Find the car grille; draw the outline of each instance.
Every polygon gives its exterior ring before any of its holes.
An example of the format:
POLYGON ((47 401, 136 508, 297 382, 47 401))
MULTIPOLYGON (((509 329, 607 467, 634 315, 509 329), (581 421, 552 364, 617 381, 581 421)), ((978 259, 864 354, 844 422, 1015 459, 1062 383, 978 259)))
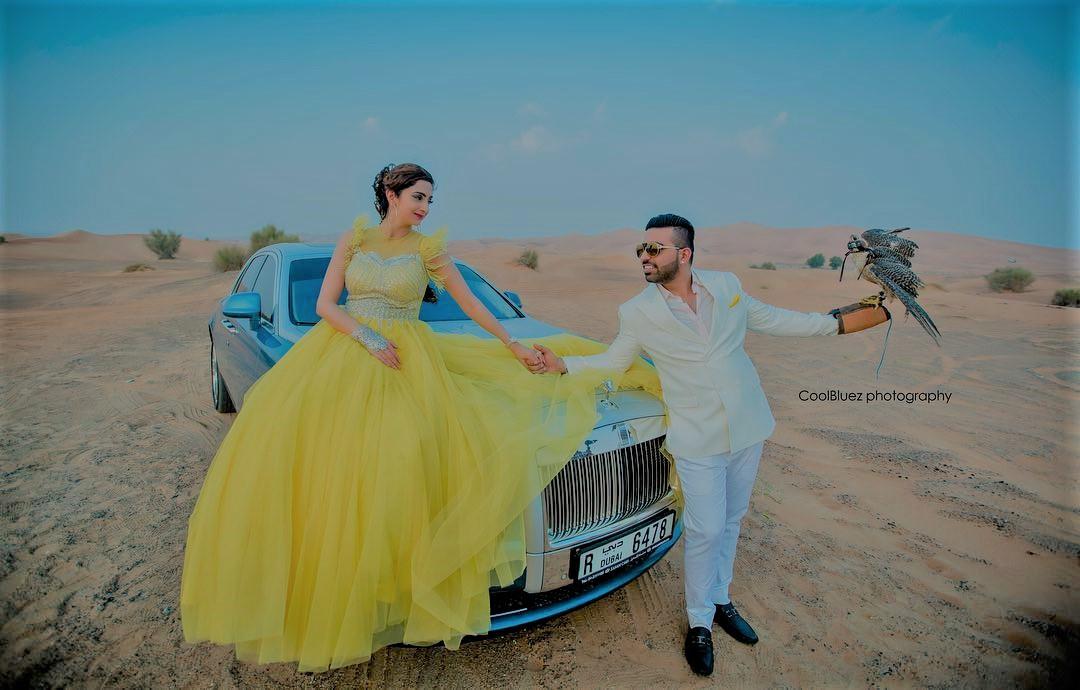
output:
POLYGON ((550 542, 555 542, 615 523, 641 511, 665 496, 668 491, 669 462, 659 451, 665 437, 660 437, 605 453, 575 456, 547 487, 543 495, 546 523, 550 542))

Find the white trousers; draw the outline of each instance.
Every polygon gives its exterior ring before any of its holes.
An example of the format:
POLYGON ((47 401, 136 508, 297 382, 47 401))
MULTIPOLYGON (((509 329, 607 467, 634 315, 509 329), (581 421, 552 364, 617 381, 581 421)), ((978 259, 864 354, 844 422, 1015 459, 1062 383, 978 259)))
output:
POLYGON ((676 457, 676 468, 684 500, 684 578, 687 611, 690 627, 712 628, 715 605, 730 602, 728 590, 733 574, 733 567, 741 520, 747 511, 763 448, 763 441, 739 451, 698 458, 676 457))

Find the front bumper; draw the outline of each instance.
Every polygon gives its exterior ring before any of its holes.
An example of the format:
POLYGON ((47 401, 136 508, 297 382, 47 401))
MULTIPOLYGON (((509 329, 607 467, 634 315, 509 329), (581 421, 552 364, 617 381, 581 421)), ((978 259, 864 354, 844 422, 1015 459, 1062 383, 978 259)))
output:
MULTIPOLYGON (((605 596, 635 579, 662 559, 680 538, 683 527, 681 514, 677 513, 673 537, 640 560, 631 563, 607 575, 583 584, 573 583, 553 590, 536 593, 529 593, 522 590, 500 590, 492 593, 491 632, 502 632, 546 620, 581 607, 605 596)), ((569 572, 569 548, 567 550, 566 574, 569 572)), ((644 523, 651 519, 651 515, 639 522, 644 523)))
MULTIPOLYGON (((527 568, 532 570, 527 575, 526 589, 535 591, 530 585, 539 581, 538 591, 549 591, 564 587, 573 583, 573 579, 570 574, 572 552, 586 544, 602 542, 623 531, 629 531, 647 523, 669 510, 676 509, 676 520, 681 525, 681 514, 677 507, 674 494, 670 492, 664 497, 644 510, 624 520, 607 526, 602 530, 598 530, 559 542, 557 547, 549 550, 539 554, 527 553, 527 568)), ((674 543, 676 536, 669 543, 674 543)))
POLYGON ((589 603, 630 582, 661 559, 679 539, 682 531, 681 510, 669 485, 670 468, 657 452, 665 430, 662 405, 656 398, 643 391, 623 391, 597 399, 601 420, 569 463, 525 512, 526 542, 526 568, 518 582, 508 588, 491 591, 491 631, 508 630, 551 618, 589 603), (596 579, 580 584, 571 573, 573 555, 581 549, 600 546, 622 532, 631 532, 674 510, 676 516, 671 538, 649 552, 596 579))

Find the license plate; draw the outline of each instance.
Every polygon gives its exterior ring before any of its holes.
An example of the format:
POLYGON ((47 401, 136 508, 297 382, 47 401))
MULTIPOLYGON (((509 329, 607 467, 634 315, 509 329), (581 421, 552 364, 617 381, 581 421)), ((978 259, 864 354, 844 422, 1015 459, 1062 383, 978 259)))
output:
POLYGON ((574 566, 570 574, 573 578, 581 582, 587 581, 619 567, 645 554, 673 537, 675 517, 674 512, 669 512, 650 523, 600 545, 578 551, 576 557, 571 559, 574 566))

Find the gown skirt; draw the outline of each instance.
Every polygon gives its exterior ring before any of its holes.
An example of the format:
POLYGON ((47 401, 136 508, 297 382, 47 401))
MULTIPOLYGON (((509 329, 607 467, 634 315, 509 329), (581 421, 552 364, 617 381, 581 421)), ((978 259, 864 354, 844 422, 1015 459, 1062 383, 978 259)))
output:
MULTIPOLYGON (((368 660, 375 649, 395 643, 457 647, 465 635, 485 634, 490 628, 489 587, 510 585, 523 572, 525 553, 523 511, 567 462, 597 422, 596 388, 607 378, 624 388, 640 387, 659 392, 655 371, 641 359, 628 372, 592 371, 572 376, 530 374, 497 339, 437 333, 420 320, 367 320, 397 346, 402 369, 387 368, 356 342, 324 321, 317 324, 248 390, 242 406, 211 464, 189 522, 180 601, 185 640, 233 644, 239 659, 254 662, 296 661, 300 671, 319 671, 368 660)), ((606 346, 573 335, 534 339, 561 354, 594 354, 606 346)))

